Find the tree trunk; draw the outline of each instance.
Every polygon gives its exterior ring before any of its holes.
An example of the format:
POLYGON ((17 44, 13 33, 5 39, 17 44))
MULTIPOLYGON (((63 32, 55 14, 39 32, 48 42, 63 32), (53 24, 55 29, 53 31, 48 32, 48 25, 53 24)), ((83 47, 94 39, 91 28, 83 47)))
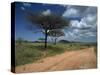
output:
POLYGON ((47 49, 47 38, 48 34, 47 33, 47 28, 45 31, 45 49, 47 49))
POLYGON ((56 45, 57 38, 55 38, 54 45, 56 45))
POLYGON ((53 38, 51 38, 52 42, 53 44, 53 38))

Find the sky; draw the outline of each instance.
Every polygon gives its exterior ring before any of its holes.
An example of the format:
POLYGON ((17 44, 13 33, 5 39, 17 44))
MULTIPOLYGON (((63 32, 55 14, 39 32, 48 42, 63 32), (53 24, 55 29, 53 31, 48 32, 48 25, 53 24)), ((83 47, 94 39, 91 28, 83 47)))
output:
POLYGON ((30 30, 28 26, 32 24, 28 21, 27 20, 25 16, 25 11, 33 11, 31 12, 36 13, 40 12, 45 15, 52 14, 56 14, 61 16, 66 19, 69 19, 70 20, 70 24, 68 28, 66 28, 63 30, 65 34, 65 36, 63 36, 59 37, 59 40, 64 40, 62 39, 70 41, 87 42, 96 42, 97 40, 97 7, 85 6, 68 5, 64 5, 52 4, 34 3, 30 3, 20 2, 16 2, 15 5, 15 39, 22 38, 25 40, 34 41, 38 40, 40 38, 44 38, 44 34, 40 31, 39 32, 39 28, 33 28, 33 30, 30 30))

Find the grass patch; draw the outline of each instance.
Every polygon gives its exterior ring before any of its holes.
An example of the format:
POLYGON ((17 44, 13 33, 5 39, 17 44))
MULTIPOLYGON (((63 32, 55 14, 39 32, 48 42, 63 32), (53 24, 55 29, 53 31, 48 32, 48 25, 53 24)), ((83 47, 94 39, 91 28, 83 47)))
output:
POLYGON ((94 51, 97 57, 97 45, 94 46, 94 51))
POLYGON ((46 57, 51 56, 62 53, 66 51, 77 50, 83 49, 89 47, 90 47, 90 46, 74 43, 64 44, 60 44, 60 43, 56 45, 48 44, 48 46, 46 50, 45 51, 44 44, 45 43, 24 43, 20 45, 21 44, 16 43, 15 48, 16 56, 15 54, 16 64, 15 65, 17 66, 26 64, 34 62, 42 58, 43 58, 44 55, 43 54, 44 52, 48 52, 46 53, 46 57))

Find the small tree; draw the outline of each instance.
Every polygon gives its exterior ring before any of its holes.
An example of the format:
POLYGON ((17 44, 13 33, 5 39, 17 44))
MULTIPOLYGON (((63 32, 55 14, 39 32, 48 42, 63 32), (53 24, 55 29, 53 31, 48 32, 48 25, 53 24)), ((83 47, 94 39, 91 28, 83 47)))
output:
MULTIPOLYGON (((65 36, 64 32, 58 29, 54 30, 49 31, 49 35, 48 33, 49 36, 54 38, 54 44, 56 44, 58 38, 62 36, 65 36)), ((53 40, 53 39, 52 38, 52 40, 53 40)))
POLYGON ((37 39, 41 42, 45 42, 43 41, 46 39, 42 38, 37 39))

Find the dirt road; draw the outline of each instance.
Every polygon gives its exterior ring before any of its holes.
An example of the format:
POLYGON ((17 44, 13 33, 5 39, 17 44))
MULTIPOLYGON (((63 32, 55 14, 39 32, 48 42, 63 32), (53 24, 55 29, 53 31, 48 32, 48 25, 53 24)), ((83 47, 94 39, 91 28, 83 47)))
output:
POLYGON ((94 52, 93 48, 88 48, 86 49, 74 51, 67 51, 64 53, 50 57, 47 57, 38 61, 39 62, 24 65, 16 67, 16 73, 19 73, 23 72, 21 73, 25 72, 23 73, 28 72, 37 72, 52 71, 56 71, 67 70, 82 69, 87 69, 96 68, 96 56, 94 52))

